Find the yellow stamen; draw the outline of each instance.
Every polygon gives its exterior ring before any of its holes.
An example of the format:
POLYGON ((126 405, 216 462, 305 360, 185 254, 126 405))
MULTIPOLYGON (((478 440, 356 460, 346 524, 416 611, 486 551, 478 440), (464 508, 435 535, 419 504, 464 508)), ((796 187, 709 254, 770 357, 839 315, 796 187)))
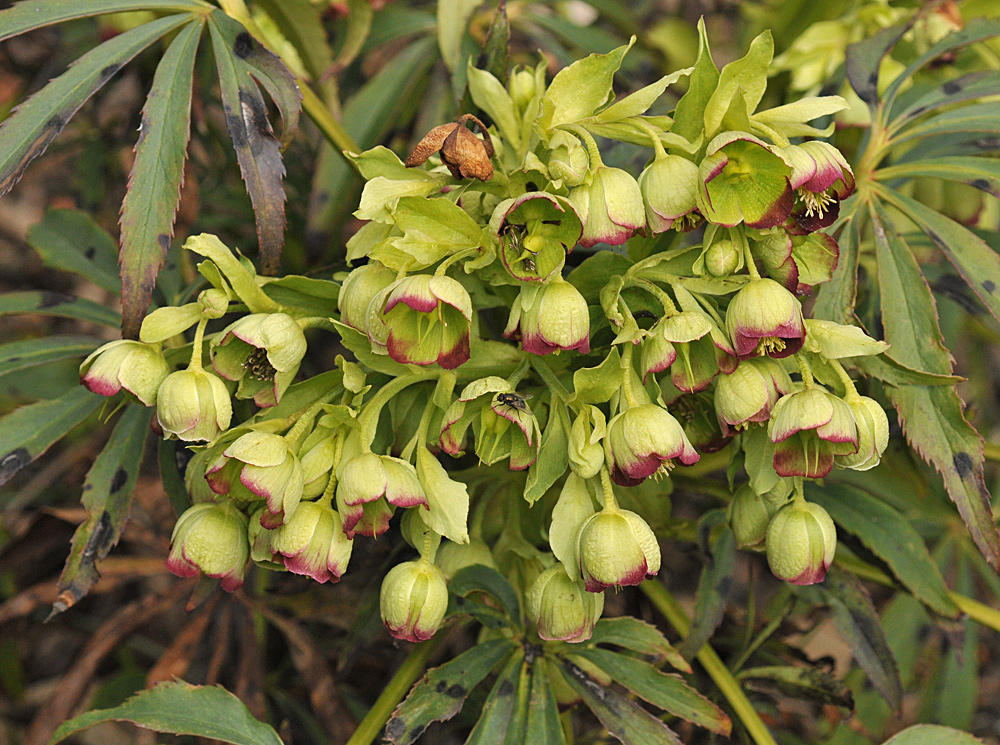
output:
POLYGON ((760 337, 756 351, 759 356, 766 356, 776 352, 781 352, 786 348, 786 344, 785 340, 779 337, 770 336, 760 337))
POLYGON ((798 194, 806 209, 805 214, 809 217, 817 217, 821 218, 831 205, 835 203, 836 199, 830 195, 829 191, 819 192, 811 192, 804 189, 799 189, 798 194))

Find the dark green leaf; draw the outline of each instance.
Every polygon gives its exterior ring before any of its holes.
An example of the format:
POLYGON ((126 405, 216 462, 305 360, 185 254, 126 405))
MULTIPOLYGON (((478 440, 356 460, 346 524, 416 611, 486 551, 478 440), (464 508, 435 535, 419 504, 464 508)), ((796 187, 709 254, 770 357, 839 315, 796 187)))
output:
POLYGON ((564 733, 559 718, 559 711, 547 671, 548 661, 542 657, 537 657, 531 669, 531 687, 527 707, 527 718, 523 742, 535 745, 565 745, 564 733))
POLYGON ((657 627, 630 616, 600 619, 595 626, 593 634, 589 642, 590 645, 611 644, 645 655, 661 658, 676 668, 691 673, 691 666, 669 642, 657 627))
POLYGON ((460 711, 470 691, 480 683, 494 667, 517 648, 517 644, 509 639, 487 641, 471 648, 445 664, 427 671, 423 678, 414 685, 407 697, 395 710, 386 725, 386 738, 395 745, 408 745, 418 738, 431 722, 448 720, 460 711))
MULTIPOLYGON (((973 72, 956 79, 947 81, 942 84, 934 86, 931 90, 908 102, 898 115, 894 115, 893 128, 897 127, 907 120, 943 106, 967 100, 995 94, 1000 88, 1000 72, 991 70, 973 72)), ((903 106, 903 96, 900 96, 896 106, 903 106)))
POLYGON ((477 67, 488 72, 502 82, 507 81, 510 37, 510 27, 506 10, 506 0, 498 0, 496 9, 494 12, 489 30, 477 67))
POLYGON ((825 508, 837 524, 858 538, 866 547, 887 564, 898 579, 919 599, 939 614, 953 618, 958 616, 959 610, 948 594, 948 587, 929 554, 922 538, 907 520, 893 508, 862 489, 844 484, 828 483, 823 486, 809 482, 807 489, 808 498, 825 508))
POLYGON ((258 0, 260 5, 275 23, 283 35, 298 53, 310 78, 317 81, 331 65, 333 58, 320 12, 320 7, 308 0, 258 0))
POLYGON ((123 314, 123 335, 127 338, 137 338, 142 319, 149 305, 155 281, 170 247, 183 177, 190 126, 193 68, 204 21, 199 20, 191 23, 177 34, 158 65, 142 114, 140 130, 121 215, 121 283, 123 314))
POLYGON ((120 316, 113 311, 93 301, 68 295, 58 292, 44 290, 42 291, 29 291, 0 294, 0 316, 38 313, 38 314, 72 318, 116 328, 120 326, 120 316))
POLYGON ((970 133, 995 133, 1000 127, 1000 118, 995 101, 958 107, 906 127, 893 138, 893 143, 903 143, 911 140, 945 134, 970 133))
POLYGON ((874 377, 893 386, 911 385, 924 386, 953 386, 965 380, 959 376, 934 374, 915 370, 896 361, 891 356, 892 352, 891 348, 886 353, 850 359, 850 366, 858 370, 867 377, 874 377))
POLYGON ((818 586, 831 608, 834 625, 851 649, 855 659, 864 670, 875 687, 894 711, 901 707, 902 689, 898 668, 871 600, 861 583, 854 576, 832 566, 824 583, 818 586))
POLYGON ((182 441, 161 439, 158 442, 158 464, 162 484, 176 516, 180 516, 191 504, 191 498, 185 485, 183 471, 180 466, 188 459, 184 456, 188 452, 182 441))
POLYGON ((683 745, 678 736, 661 721, 624 695, 595 681, 582 669, 570 661, 563 659, 562 664, 565 679, 583 700, 610 734, 626 745, 683 745))
MULTIPOLYGON (((880 190, 889 201, 915 222, 941 250, 992 314, 1000 320, 1000 255, 985 242, 964 226, 919 202, 892 190, 880 190)), ((942 370, 930 370, 937 373, 942 370)))
POLYGON ((118 707, 88 712, 62 724, 50 741, 50 745, 91 726, 110 721, 127 721, 143 728, 166 733, 192 735, 219 740, 236 745, 281 745, 281 740, 271 727, 254 719, 247 708, 238 698, 221 687, 196 686, 180 681, 159 684, 153 689, 140 692, 118 707))
POLYGON ((521 625, 521 610, 517 594, 505 577, 495 570, 483 565, 473 565, 459 570, 449 582, 449 590, 454 594, 463 598, 474 592, 485 592, 500 601, 501 607, 514 624, 521 625))
MULTIPOLYGON (((342 42, 328 74, 335 75, 347 68, 356 58, 363 48, 371 32, 374 15, 372 3, 368 0, 347 0, 348 13, 346 29, 342 36, 342 42)), ((406 24, 403 29, 411 28, 406 24)), ((428 15, 429 20, 433 18, 428 15)))
POLYGON ((0 13, 0 42, 31 30, 69 20, 103 14, 139 10, 195 12, 205 9, 209 5, 198 0, 88 0, 84 2, 77 0, 25 0, 0 13))
POLYGON ((507 735, 515 705, 518 701, 518 688, 525 659, 523 654, 516 654, 511 657, 498 677, 484 704, 480 717, 470 733, 465 745, 502 745, 507 735))
POLYGON ((43 337, 18 341, 0 345, 0 376, 53 361, 86 356, 98 346, 99 342, 91 337, 77 336, 52 335, 43 337))
MULTIPOLYGON (((923 159, 880 169, 877 173, 880 180, 923 177, 937 178, 966 184, 1000 197, 1000 161, 992 158, 969 156, 954 156, 929 159, 923 159)), ((996 84, 1000 87, 1000 75, 996 84)))
POLYGON ((54 443, 83 421, 106 400, 80 386, 76 386, 58 399, 45 401, 22 407, 0 419, 0 485, 6 483, 19 471, 40 456, 54 443))
POLYGON ((730 734, 732 727, 729 717, 714 704, 691 687, 679 675, 663 673, 645 661, 601 649, 584 649, 574 652, 608 673, 614 680, 630 690, 644 700, 677 717, 725 736, 730 734))
POLYGON ((77 274, 112 292, 120 292, 121 285, 117 270, 118 251, 114 239, 84 212, 70 209, 51 209, 46 212, 41 222, 35 224, 27 231, 27 241, 49 267, 77 274))
POLYGON ((946 36, 928 49, 909 65, 887 88, 883 98, 890 103, 904 84, 915 72, 934 59, 946 53, 966 45, 991 38, 1000 35, 1000 18, 975 18, 970 21, 960 30, 946 36))
POLYGON ((267 282, 263 287, 265 294, 281 305, 296 307, 316 316, 328 317, 336 314, 340 285, 332 281, 309 278, 297 275, 291 275, 267 282))
POLYGON ((279 267, 286 223, 283 181, 285 170, 279 145, 268 119, 265 102, 256 83, 240 60, 245 59, 251 48, 261 48, 246 31, 236 37, 237 41, 229 43, 218 26, 232 20, 216 12, 209 21, 219 76, 226 122, 236 153, 241 172, 254 209, 262 270, 265 275, 274 275, 279 267))
POLYGON ((559 398, 554 396, 552 408, 542 437, 536 462, 530 466, 523 497, 531 504, 541 498, 550 487, 565 473, 568 466, 568 448, 570 424, 565 407, 559 398))
MULTIPOLYGON (((213 29, 225 43, 221 46, 230 53, 232 64, 261 84, 275 103, 281 116, 283 124, 281 142, 283 148, 289 144, 297 131, 302 107, 302 97, 294 75, 277 56, 263 46, 238 22, 220 10, 214 10, 210 19, 213 29)), ((216 35, 213 33, 213 49, 216 44, 216 35)), ((248 114, 245 110, 242 117, 246 118, 248 114)))
POLYGON ((913 21, 886 28, 868 38, 848 45, 846 49, 846 70, 849 82, 861 99, 871 107, 875 106, 878 100, 878 89, 879 69, 883 58, 895 45, 909 28, 913 21))
POLYGON ((922 724, 909 727, 888 740, 882 745, 982 745, 983 741, 967 733, 937 725, 922 724))
POLYGON ((671 131, 692 142, 697 139, 704 129, 704 111, 718 84, 720 74, 711 56, 704 20, 700 19, 698 23, 699 43, 698 57, 691 75, 688 90, 679 101, 674 114, 675 123, 671 131))
POLYGON ((0 126, 0 196, 9 191, 21 176, 31 160, 42 154, 77 110, 123 66, 145 48, 172 30, 191 18, 188 14, 183 13, 160 18, 125 32, 89 51, 73 63, 69 69, 21 104, 0 126))
POLYGON ((575 286, 590 304, 594 304, 598 302, 601 290, 608 282, 609 277, 625 273, 633 264, 626 256, 609 251, 600 251, 587 258, 571 271, 566 280, 575 286))
POLYGON ((818 668, 812 667, 794 667, 771 666, 746 669, 740 673, 739 679, 748 689, 766 693, 779 693, 787 696, 821 705, 831 704, 853 710, 854 704, 852 692, 845 683, 818 668))
POLYGON ((830 281, 820 285, 812 313, 813 318, 830 320, 845 324, 852 324, 857 292, 857 281, 859 250, 859 220, 855 215, 847 224, 838 238, 840 253, 838 261, 830 281))
POLYGON ((154 410, 134 404, 126 406, 104 448, 95 460, 84 481, 81 501, 89 517, 76 529, 72 542, 72 548, 59 582, 59 595, 53 606, 53 615, 64 611, 75 604, 86 595, 99 577, 97 565, 117 543, 128 517, 132 496, 142 463, 145 444, 154 410))
MULTIPOLYGON (((705 558, 706 562, 701 573, 697 590, 692 626, 680 649, 681 654, 688 659, 693 659, 712 635, 724 616, 730 590, 734 581, 736 552, 736 546, 734 534, 728 526, 724 526, 705 558)), ((721 514, 723 521, 726 514, 720 510, 708 514, 721 514)))
MULTIPOLYGON (((935 694, 933 704, 933 718, 936 723, 967 730, 972 727, 980 692, 978 653, 979 645, 979 625, 967 616, 960 623, 959 629, 950 636, 935 686, 931 687, 935 694)), ((969 557, 971 552, 960 551, 957 557, 955 572, 957 576, 956 589, 967 596, 976 594, 972 581, 969 557)))

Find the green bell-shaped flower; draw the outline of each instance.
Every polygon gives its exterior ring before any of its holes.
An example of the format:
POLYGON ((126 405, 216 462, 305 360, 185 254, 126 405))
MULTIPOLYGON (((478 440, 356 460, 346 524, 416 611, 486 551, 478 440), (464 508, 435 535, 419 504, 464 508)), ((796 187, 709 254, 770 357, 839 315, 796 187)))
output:
POLYGON ((424 641, 431 638, 441 626, 448 604, 447 580, 441 569, 424 559, 399 564, 391 569, 382 582, 380 594, 380 611, 383 622, 390 634, 396 638, 414 642, 424 641))
POLYGON ((766 543, 767 559, 772 572, 778 578, 797 585, 811 585, 822 581, 833 561, 836 549, 836 528, 828 513, 818 505, 797 497, 773 517, 767 530, 766 543))
POLYGON ((229 392, 220 378, 199 368, 173 372, 164 379, 157 392, 157 421, 167 439, 179 439, 185 441, 212 441, 229 427, 232 415, 232 405, 229 392))
POLYGON ((590 640, 595 624, 603 612, 604 592, 587 592, 582 581, 573 581, 560 563, 539 574, 527 597, 529 613, 536 624, 539 636, 544 640, 577 643, 590 640))
POLYGON ((224 591, 233 592, 242 586, 245 568, 249 558, 248 519, 239 510, 234 503, 226 501, 218 504, 208 503, 196 504, 185 511, 178 520, 172 533, 170 553, 166 563, 168 570, 180 577, 194 577, 202 573, 209 577, 220 579, 224 591))
POLYGON ((133 398, 146 406, 155 406, 159 387, 170 372, 170 368, 158 346, 130 340, 117 340, 108 343, 93 352, 85 359, 80 368, 80 381, 88 390, 103 396, 113 396, 123 389, 133 398))

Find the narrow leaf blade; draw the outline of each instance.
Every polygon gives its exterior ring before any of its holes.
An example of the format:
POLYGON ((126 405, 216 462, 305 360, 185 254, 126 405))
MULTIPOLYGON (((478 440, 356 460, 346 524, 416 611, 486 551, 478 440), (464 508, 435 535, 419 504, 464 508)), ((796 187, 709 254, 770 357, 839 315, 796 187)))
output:
POLYGON ((116 328, 120 326, 120 316, 113 311, 93 301, 56 292, 43 290, 7 293, 0 295, 0 316, 36 313, 40 314, 72 318, 116 328))
POLYGON ((120 281, 117 275, 117 247, 113 238, 84 212, 70 209, 53 209, 46 212, 41 222, 35 224, 27 231, 27 241, 49 267, 71 272, 91 281, 104 289, 116 293, 120 291, 120 281))
POLYGON ((96 339, 84 336, 52 335, 38 338, 22 340, 0 345, 0 376, 13 372, 55 361, 85 356, 94 350, 100 342, 96 339))
POLYGON ((0 42, 28 31, 70 20, 109 13, 124 12, 135 10, 194 12, 204 9, 206 4, 197 0, 88 0, 84 3, 77 0, 26 0, 0 12, 0 42))

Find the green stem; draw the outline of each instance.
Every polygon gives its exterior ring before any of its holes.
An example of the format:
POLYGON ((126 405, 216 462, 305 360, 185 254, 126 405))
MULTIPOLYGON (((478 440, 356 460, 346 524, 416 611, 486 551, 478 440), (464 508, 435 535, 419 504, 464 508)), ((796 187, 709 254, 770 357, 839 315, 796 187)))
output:
POLYGON ((647 279, 631 276, 625 278, 625 287, 633 287, 643 290, 654 297, 663 307, 665 317, 677 314, 677 310, 675 305, 667 292, 647 279))
POLYGON ((535 369, 548 387, 565 401, 571 399, 573 395, 562 383, 555 374, 544 359, 536 355, 531 355, 529 358, 531 366, 535 369))
POLYGON ((831 368, 835 371, 846 390, 845 399, 849 404, 860 399, 855 385, 852 379, 838 359, 828 359, 827 362, 831 368))
POLYGON ((393 711, 425 669, 430 658, 444 640, 446 634, 440 632, 431 639, 415 646, 379 696, 345 745, 371 745, 382 731, 393 711))
POLYGON ((650 138, 655 154, 657 160, 668 157, 659 135, 651 125, 640 117, 631 117, 626 121, 630 124, 645 132, 650 138))
POLYGON ((745 260, 747 264, 748 272, 754 280, 760 280, 761 276, 756 267, 748 241, 744 239, 742 242, 745 260))
POLYGON ((613 486, 607 466, 602 466, 600 472, 600 476, 603 493, 603 505, 605 510, 612 511, 618 511, 618 505, 614 493, 613 486))
MULTIPOLYGON (((755 743, 759 745, 777 745, 777 743, 729 670, 709 644, 705 644, 697 654, 697 658, 727 700, 755 743)), ((653 604, 682 636, 686 637, 689 632, 691 623, 680 604, 660 581, 648 580, 641 584, 640 588, 653 604)))
POLYGON ((806 388, 810 388, 814 383, 814 379, 810 365, 803 355, 797 353, 794 356, 799 368, 800 373, 804 384, 806 388))
POLYGON ((198 371, 202 371, 202 359, 204 339, 204 333, 208 320, 204 317, 200 319, 196 328, 192 349, 191 359, 188 368, 189 370, 198 371))
POLYGON ((590 170, 595 171, 599 168, 604 166, 598 146, 592 135, 582 126, 572 125, 565 125, 563 128, 573 132, 579 136, 584 143, 588 151, 590 170))
MULTIPOLYGON (((632 363, 633 349, 633 344, 626 342, 624 352, 622 357, 623 377, 623 389, 624 397, 629 408, 633 408, 640 405, 633 390, 631 377, 633 369, 632 363)), ((624 406, 619 408, 624 410, 624 406)))
POLYGON ((362 447, 365 452, 370 452, 370 446, 373 441, 380 413, 385 404, 409 385, 433 379, 439 375, 438 371, 430 370, 428 371, 415 372, 400 376, 385 385, 368 401, 359 417, 359 423, 361 434, 362 447))
POLYGON ((340 122, 333 115, 327 106, 302 78, 296 78, 303 97, 302 104, 306 113, 338 153, 342 154, 344 151, 352 153, 360 153, 362 148, 358 145, 340 122))
POLYGON ((987 460, 995 462, 1000 462, 1000 444, 985 442, 984 445, 984 455, 987 460))

